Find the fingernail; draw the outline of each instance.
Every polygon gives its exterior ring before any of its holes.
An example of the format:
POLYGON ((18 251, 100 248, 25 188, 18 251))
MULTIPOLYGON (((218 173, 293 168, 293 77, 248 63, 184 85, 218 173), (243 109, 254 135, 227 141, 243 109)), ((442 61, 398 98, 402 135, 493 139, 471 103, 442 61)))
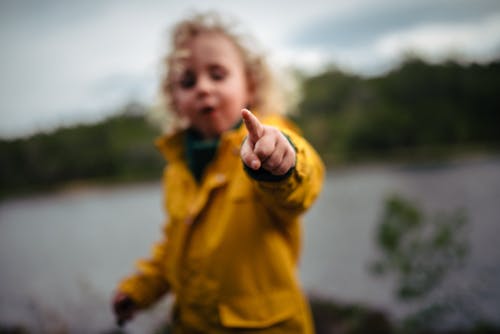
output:
POLYGON ((258 169, 259 166, 259 162, 257 160, 253 160, 251 163, 252 170, 253 169, 255 170, 258 169))

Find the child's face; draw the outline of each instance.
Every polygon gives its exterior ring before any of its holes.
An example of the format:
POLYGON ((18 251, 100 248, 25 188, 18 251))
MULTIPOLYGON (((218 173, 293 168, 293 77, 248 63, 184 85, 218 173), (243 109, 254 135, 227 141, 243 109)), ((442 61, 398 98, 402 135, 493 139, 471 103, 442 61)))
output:
POLYGON ((217 137, 227 130, 231 129, 241 118, 241 109, 247 106, 251 99, 251 95, 242 58, 238 50, 232 42, 224 35, 213 33, 203 33, 190 40, 186 45, 187 55, 176 62, 175 71, 173 75, 173 101, 178 112, 189 120, 192 127, 198 131, 206 138, 212 138, 217 137))

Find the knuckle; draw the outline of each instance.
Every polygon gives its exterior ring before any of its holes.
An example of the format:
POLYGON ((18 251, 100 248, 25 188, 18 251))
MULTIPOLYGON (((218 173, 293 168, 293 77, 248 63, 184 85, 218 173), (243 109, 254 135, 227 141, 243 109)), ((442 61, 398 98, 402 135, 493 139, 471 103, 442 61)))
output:
POLYGON ((247 148, 242 148, 240 152, 240 155, 243 156, 248 156, 252 154, 252 150, 247 148))
POLYGON ((263 143, 262 144, 256 147, 255 152, 259 157, 264 158, 265 158, 271 155, 272 151, 272 147, 263 143))
POLYGON ((272 170, 276 169, 279 165, 278 161, 275 159, 268 159, 265 164, 267 168, 272 170))
POLYGON ((287 172, 291 168, 290 164, 287 163, 289 162, 285 162, 280 165, 280 172, 283 174, 287 172))
POLYGON ((282 175, 286 173, 287 171, 287 169, 282 165, 280 165, 273 170, 273 174, 278 175, 282 175))
POLYGON ((252 160, 252 155, 247 153, 246 154, 242 154, 241 157, 241 158, 245 164, 250 164, 252 160))
POLYGON ((266 126, 266 130, 270 133, 274 135, 282 133, 275 127, 271 126, 266 126))

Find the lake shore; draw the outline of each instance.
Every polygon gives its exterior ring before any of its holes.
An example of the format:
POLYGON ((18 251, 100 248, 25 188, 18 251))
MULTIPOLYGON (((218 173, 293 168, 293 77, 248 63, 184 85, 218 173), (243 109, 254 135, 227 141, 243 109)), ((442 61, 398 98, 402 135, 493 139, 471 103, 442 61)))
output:
MULTIPOLYGON (((331 157, 324 157, 325 166, 328 172, 339 172, 339 173, 377 168, 406 168, 408 167, 419 168, 445 166, 452 164, 457 164, 500 159, 500 150, 494 149, 483 150, 475 149, 465 149, 462 147, 450 151, 449 148, 435 148, 430 154, 428 149, 418 153, 405 150, 399 152, 394 152, 382 158, 375 156, 374 153, 365 155, 357 159, 343 160, 338 160, 331 157)), ((137 184, 138 185, 158 182, 161 178, 161 172, 159 171, 156 176, 147 176, 149 177, 128 175, 125 177, 112 177, 89 179, 74 180, 61 183, 56 183, 49 186, 40 186, 9 189, 3 189, 0 193, 0 202, 5 199, 37 195, 56 192, 71 192, 95 188, 100 188, 126 186, 137 184)))

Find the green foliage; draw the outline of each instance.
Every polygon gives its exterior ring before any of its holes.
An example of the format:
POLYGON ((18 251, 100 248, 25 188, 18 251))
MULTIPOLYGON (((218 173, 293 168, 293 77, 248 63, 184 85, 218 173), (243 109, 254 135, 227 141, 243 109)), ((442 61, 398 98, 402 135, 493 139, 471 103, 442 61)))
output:
POLYGON ((411 57, 398 68, 383 76, 374 78, 361 78, 332 69, 317 76, 305 79, 304 84, 304 99, 300 106, 301 114, 295 118, 308 138, 328 162, 355 161, 366 157, 382 159, 397 154, 409 157, 420 151, 426 157, 434 153, 433 148, 440 148, 440 152, 457 147, 475 147, 479 149, 498 149, 500 145, 500 133, 496 128, 496 124, 500 124, 500 95, 497 88, 500 77, 500 60, 486 65, 471 64, 467 66, 451 61, 442 64, 432 65, 411 57))
POLYGON ((467 252, 467 244, 463 233, 463 229, 466 223, 466 216, 462 210, 458 210, 452 213, 438 213, 429 218, 425 217, 417 207, 407 200, 399 196, 391 196, 386 199, 384 209, 377 225, 376 238, 377 244, 381 252, 381 257, 372 264, 372 271, 377 274, 383 274, 391 272, 397 277, 397 287, 396 296, 402 300, 409 300, 424 297, 440 284, 448 272, 459 267, 462 263, 467 252))
POLYGON ((43 133, 27 138, 11 140, 0 140, 0 195, 9 195, 13 192, 32 189, 53 187, 68 181, 81 180, 121 180, 159 178, 164 163, 163 159, 153 146, 153 139, 159 134, 148 125, 143 116, 145 112, 144 107, 134 104, 128 104, 119 114, 100 123, 91 125, 79 125, 68 128, 63 128, 50 133, 43 133))
POLYGON ((386 198, 382 213, 378 220, 375 237, 376 243, 380 251, 378 258, 371 263, 370 270, 377 275, 385 275, 389 274, 395 279, 396 285, 395 295, 400 301, 409 302, 419 300, 424 301, 416 311, 406 316, 401 325, 402 333, 415 333, 422 332, 436 325, 445 318, 446 314, 451 310, 449 305, 453 304, 453 298, 461 296, 448 296, 439 302, 427 297, 441 285, 445 277, 452 271, 461 268, 468 253, 468 246, 464 231, 467 221, 464 210, 456 210, 450 213, 438 212, 431 216, 423 214, 421 209, 408 200, 398 195, 393 195, 386 198))

